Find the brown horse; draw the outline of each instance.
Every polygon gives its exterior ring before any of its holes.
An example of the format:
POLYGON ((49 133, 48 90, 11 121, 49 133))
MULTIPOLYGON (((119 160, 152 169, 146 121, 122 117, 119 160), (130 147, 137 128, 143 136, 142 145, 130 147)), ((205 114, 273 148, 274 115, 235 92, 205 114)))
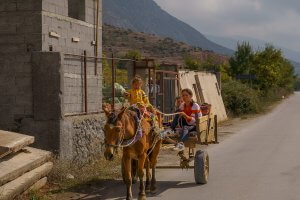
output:
POLYGON ((104 155, 107 160, 113 160, 116 148, 123 146, 122 167, 122 174, 124 182, 127 187, 127 200, 132 199, 132 167, 133 160, 137 160, 137 171, 140 182, 140 190, 138 199, 142 200, 146 199, 146 192, 155 192, 156 188, 155 168, 156 168, 157 159, 160 149, 161 141, 155 133, 151 129, 150 123, 143 117, 140 123, 143 132, 143 136, 137 141, 133 141, 137 133, 138 125, 136 121, 137 117, 137 113, 126 108, 123 108, 119 113, 111 112, 108 105, 103 105, 103 109, 107 117, 107 122, 104 128, 105 138, 105 146, 106 144, 104 155), (144 169, 146 166, 146 186, 144 186, 144 169), (123 147, 124 141, 128 141, 130 143, 123 147), (150 166, 152 169, 152 178, 151 180, 150 166))

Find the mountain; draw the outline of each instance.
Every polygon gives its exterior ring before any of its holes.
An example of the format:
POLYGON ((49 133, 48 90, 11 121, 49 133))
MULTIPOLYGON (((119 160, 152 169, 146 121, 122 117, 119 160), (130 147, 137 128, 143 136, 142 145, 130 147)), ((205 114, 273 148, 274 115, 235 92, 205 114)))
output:
MULTIPOLYGON (((237 42, 239 42, 246 41, 250 43, 254 49, 256 49, 263 48, 268 42, 252 38, 248 37, 235 36, 233 40, 233 38, 222 37, 218 36, 206 35, 207 38, 228 48, 235 50, 236 48, 237 42)), ((293 60, 297 62, 300 62, 300 52, 283 47, 279 46, 280 45, 272 44, 277 48, 282 49, 282 50, 284 54, 287 59, 293 60)))
MULTIPOLYGON (((209 35, 206 35, 206 37, 212 41, 213 41, 230 49, 234 49, 235 51, 237 44, 237 42, 241 42, 245 41, 250 43, 252 47, 256 50, 264 47, 268 42, 252 38, 248 37, 246 37, 236 36, 234 39, 229 37, 225 37, 209 35)), ((295 72, 300 75, 300 52, 286 48, 273 44, 276 48, 278 48, 282 50, 286 58, 290 60, 293 65, 295 69, 295 72)))
POLYGON ((232 55, 233 51, 229 49, 215 43, 209 40, 202 34, 198 31, 189 25, 185 23, 174 17, 162 9, 152 0, 103 0, 103 22, 106 24, 111 25, 122 28, 130 29, 137 32, 143 32, 157 35, 163 37, 168 37, 173 39, 179 41, 186 43, 190 45, 199 47, 205 50, 213 51, 220 54, 227 55, 232 55))
POLYGON ((211 51, 206 51, 199 48, 188 45, 182 42, 176 41, 170 38, 164 38, 150 34, 138 32, 134 32, 130 30, 116 27, 108 25, 103 25, 103 52, 106 56, 110 56, 113 50, 115 57, 124 57, 128 52, 133 51, 137 51, 141 53, 143 57, 146 57, 155 59, 156 64, 165 63, 170 63, 168 64, 177 63, 180 67, 184 65, 185 56, 187 55, 191 56, 196 59, 200 62, 205 62, 209 60, 214 62, 214 64, 223 64, 228 62, 228 57, 223 55, 217 54, 211 51))

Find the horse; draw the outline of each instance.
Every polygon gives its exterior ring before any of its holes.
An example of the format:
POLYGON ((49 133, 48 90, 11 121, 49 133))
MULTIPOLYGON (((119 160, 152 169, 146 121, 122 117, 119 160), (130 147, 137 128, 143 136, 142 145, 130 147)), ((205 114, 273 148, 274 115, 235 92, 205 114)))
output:
MULTIPOLYGON (((107 160, 113 160, 116 149, 123 146, 122 165, 122 176, 127 188, 127 195, 126 200, 132 200, 132 186, 135 169, 134 161, 137 161, 137 173, 139 178, 140 184, 138 200, 146 200, 146 193, 155 193, 156 189, 156 183, 155 170, 158 156, 162 142, 157 133, 154 133, 151 129, 151 124, 143 117, 138 121, 138 113, 127 108, 122 108, 120 112, 111 111, 110 107, 104 104, 103 109, 107 117, 107 121, 104 127, 105 143, 105 150, 104 155, 107 160), (139 126, 142 128, 143 133, 140 139, 136 141, 135 140, 139 126), (144 168, 146 168, 146 185, 144 185, 144 168), (152 179, 151 177, 150 168, 152 168, 152 179), (127 145, 122 145, 126 141, 127 141, 127 145)), ((161 120, 159 120, 161 127, 162 125, 161 120)))

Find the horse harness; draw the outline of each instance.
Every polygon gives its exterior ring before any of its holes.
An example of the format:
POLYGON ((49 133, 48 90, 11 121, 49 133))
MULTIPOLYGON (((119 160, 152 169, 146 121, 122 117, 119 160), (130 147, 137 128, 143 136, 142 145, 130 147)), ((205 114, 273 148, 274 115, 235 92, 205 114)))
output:
MULTIPOLYGON (((122 134, 120 140, 119 139, 118 144, 114 145, 115 144, 108 144, 106 140, 105 142, 105 146, 110 147, 118 148, 122 147, 127 147, 132 145, 140 139, 139 137, 137 140, 137 138, 139 131, 143 131, 141 129, 141 122, 144 117, 144 113, 146 112, 141 113, 139 109, 133 106, 132 106, 128 108, 124 108, 133 111, 137 113, 137 116, 133 116, 135 117, 136 126, 137 128, 134 136, 130 139, 124 140, 125 136, 125 129, 122 127, 121 126, 122 134)), ((115 113, 111 113, 110 117, 108 119, 107 123, 113 125, 115 124, 117 120, 117 116, 115 113)))
MULTIPOLYGON (((141 122, 144 117, 145 111, 142 114, 141 112, 138 107, 137 107, 133 105, 126 109, 130 110, 136 113, 135 120, 137 129, 133 138, 126 140, 124 140, 125 134, 125 130, 126 129, 122 128, 123 131, 122 136, 117 145, 109 144, 105 141, 105 146, 109 147, 118 148, 122 148, 127 147, 132 145, 140 139, 140 138, 137 138, 138 134, 139 131, 143 131, 141 129, 141 122)), ((160 139, 159 134, 156 134, 154 138, 154 140, 151 146, 148 150, 147 152, 147 156, 149 156, 152 152, 157 143, 161 138, 160 139)), ((112 113, 107 122, 107 123, 112 124, 112 125, 116 123, 117 119, 117 115, 114 113, 112 113)), ((154 131, 154 129, 150 130, 153 131, 154 131)), ((145 132, 141 133, 144 134, 144 133, 145 132)))

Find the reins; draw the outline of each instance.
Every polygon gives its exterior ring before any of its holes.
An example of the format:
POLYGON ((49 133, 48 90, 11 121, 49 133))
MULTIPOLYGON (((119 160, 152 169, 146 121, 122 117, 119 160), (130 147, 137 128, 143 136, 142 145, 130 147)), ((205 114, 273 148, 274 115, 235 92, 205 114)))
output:
MULTIPOLYGON (((141 122, 144 117, 145 111, 146 110, 144 110, 140 118, 137 119, 137 125, 135 134, 133 138, 127 140, 129 141, 124 144, 123 145, 124 141, 125 135, 125 130, 122 126, 123 132, 121 136, 121 138, 118 143, 119 144, 113 145, 115 144, 109 144, 105 142, 105 146, 117 148, 122 148, 130 146, 135 142, 138 134, 138 130, 139 132, 141 128, 141 122)), ((174 116, 180 114, 180 112, 173 113, 167 114, 162 112, 157 109, 156 108, 156 112, 164 116, 174 116)), ((148 152, 147 155, 149 156, 153 150, 156 144, 161 138, 157 139, 157 137, 155 137, 155 141, 154 141, 152 146, 148 152)), ((125 112, 128 108, 125 108, 125 112)))

